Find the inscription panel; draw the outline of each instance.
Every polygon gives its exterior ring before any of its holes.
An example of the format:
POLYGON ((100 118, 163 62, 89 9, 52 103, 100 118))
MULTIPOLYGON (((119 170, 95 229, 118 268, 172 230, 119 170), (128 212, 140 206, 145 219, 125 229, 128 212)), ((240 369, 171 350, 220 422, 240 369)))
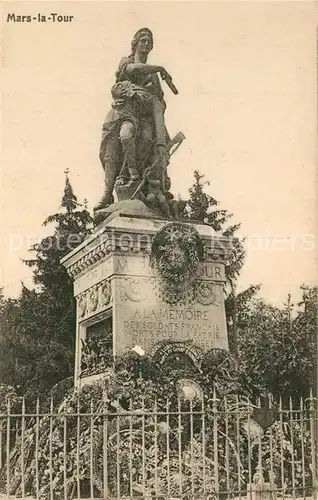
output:
POLYGON ((220 263, 213 263, 205 262, 200 264, 199 272, 200 274, 200 278, 203 280, 210 280, 218 282, 223 282, 226 280, 225 273, 225 268, 224 264, 220 263))
POLYGON ((119 352, 133 346, 138 345, 147 351, 156 343, 162 341, 192 341, 205 352, 212 348, 228 349, 225 315, 223 292, 222 284, 204 281, 202 284, 204 293, 202 295, 203 299, 198 295, 198 300, 186 306, 168 304, 159 299, 156 293, 156 282, 154 278, 145 278, 137 277, 131 278, 115 277, 115 319, 116 351, 119 352))
MULTIPOLYGON (((149 261, 149 256, 146 255, 142 256, 136 255, 132 256, 126 255, 113 255, 104 260, 94 267, 77 278, 74 283, 74 296, 78 295, 89 288, 97 284, 101 281, 115 274, 124 276, 131 275, 150 277, 153 273, 149 261)), ((225 269, 223 264, 219 263, 213 263, 205 262, 200 264, 199 273, 202 280, 221 282, 225 282, 225 269)))

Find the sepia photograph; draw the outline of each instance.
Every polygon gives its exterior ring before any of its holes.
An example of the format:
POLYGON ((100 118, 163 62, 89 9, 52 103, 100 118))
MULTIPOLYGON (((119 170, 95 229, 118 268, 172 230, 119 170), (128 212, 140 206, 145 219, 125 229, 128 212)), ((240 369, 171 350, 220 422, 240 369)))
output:
POLYGON ((317 69, 316 38, 317 4, 312 1, 28 1, 1 1, 1 253, 0 276, 0 500, 313 500, 318 498, 317 329, 317 69))

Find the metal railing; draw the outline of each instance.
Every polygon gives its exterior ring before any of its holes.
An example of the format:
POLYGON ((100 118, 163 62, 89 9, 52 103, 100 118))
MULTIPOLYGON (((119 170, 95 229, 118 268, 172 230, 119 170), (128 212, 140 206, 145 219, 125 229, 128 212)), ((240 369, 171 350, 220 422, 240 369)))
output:
POLYGON ((62 403, 57 409, 53 402, 43 410, 38 402, 31 412, 24 400, 18 410, 8 403, 6 411, 0 415, 0 468, 3 498, 29 498, 28 494, 35 499, 124 499, 191 500, 241 498, 259 499, 292 498, 314 498, 317 484, 317 422, 316 401, 312 396, 295 404, 291 399, 286 407, 280 401, 275 405, 271 403, 265 407, 244 397, 213 398, 209 401, 176 399, 165 401, 142 401, 137 409, 133 401, 109 401, 105 393, 103 400, 91 401, 85 405, 74 397, 71 404, 62 403))

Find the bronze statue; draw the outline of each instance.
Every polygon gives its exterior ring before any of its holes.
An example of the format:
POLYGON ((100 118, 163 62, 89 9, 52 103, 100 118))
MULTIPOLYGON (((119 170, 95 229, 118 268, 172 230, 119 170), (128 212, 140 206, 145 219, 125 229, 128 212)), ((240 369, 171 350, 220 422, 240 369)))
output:
POLYGON ((100 154, 100 158, 105 174, 105 191, 102 199, 95 209, 97 211, 105 208, 114 202, 113 193, 115 187, 118 200, 138 198, 148 205, 157 204, 165 216, 169 217, 168 204, 163 201, 170 154, 171 145, 181 143, 185 136, 180 133, 171 141, 165 125, 164 116, 166 106, 158 73, 176 95, 177 91, 168 72, 162 66, 147 64, 148 56, 153 47, 153 36, 149 28, 142 28, 135 35, 131 44, 131 54, 120 61, 116 76, 116 82, 111 91, 113 102, 103 126, 100 154), (159 193, 152 197, 155 184, 159 193))

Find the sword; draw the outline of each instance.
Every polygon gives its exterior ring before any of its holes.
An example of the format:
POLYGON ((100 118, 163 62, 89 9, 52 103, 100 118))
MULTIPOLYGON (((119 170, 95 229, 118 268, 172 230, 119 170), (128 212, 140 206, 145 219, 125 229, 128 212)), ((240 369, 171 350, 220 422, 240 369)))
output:
POLYGON ((174 84, 173 84, 172 80, 169 79, 165 79, 165 81, 168 86, 173 93, 174 95, 178 95, 178 91, 174 84))
POLYGON ((172 80, 172 78, 169 78, 162 76, 162 78, 166 83, 167 85, 173 93, 174 95, 178 95, 178 91, 174 84, 172 80))

